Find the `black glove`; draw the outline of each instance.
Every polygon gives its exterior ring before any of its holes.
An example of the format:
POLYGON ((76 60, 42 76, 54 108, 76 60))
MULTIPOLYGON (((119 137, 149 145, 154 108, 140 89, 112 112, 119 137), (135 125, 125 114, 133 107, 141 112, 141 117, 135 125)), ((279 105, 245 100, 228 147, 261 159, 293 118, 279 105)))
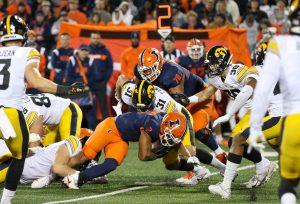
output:
POLYGON ((60 95, 71 95, 83 93, 85 91, 85 87, 83 83, 81 82, 76 82, 74 83, 70 86, 66 86, 58 85, 57 90, 57 94, 60 95))
POLYGON ((184 106, 187 106, 190 102, 189 98, 185 95, 183 94, 170 94, 173 99, 177 102, 184 106))

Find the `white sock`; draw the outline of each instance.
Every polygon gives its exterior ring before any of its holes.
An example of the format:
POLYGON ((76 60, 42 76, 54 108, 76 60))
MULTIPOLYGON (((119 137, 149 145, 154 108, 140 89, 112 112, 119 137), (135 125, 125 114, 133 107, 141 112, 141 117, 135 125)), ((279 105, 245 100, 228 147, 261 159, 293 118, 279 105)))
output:
POLYGON ((226 167, 227 166, 215 158, 213 157, 212 161, 211 161, 210 165, 216 168, 221 171, 224 171, 226 167))
POLYGON ((219 144, 223 139, 223 138, 221 134, 216 134, 216 140, 219 144))
POLYGON ((220 154, 224 152, 220 146, 217 146, 219 147, 215 150, 214 151, 215 155, 216 155, 220 154))
POLYGON ((292 193, 284 193, 281 197, 281 204, 296 204, 296 196, 292 193))
POLYGON ((10 204, 12 199, 13 198, 16 191, 12 191, 4 188, 1 200, 1 204, 10 204))
POLYGON ((232 181, 237 173, 237 170, 239 166, 239 164, 234 163, 227 160, 226 167, 223 180, 222 185, 225 189, 231 188, 231 185, 232 181))
POLYGON ((260 174, 264 173, 266 167, 270 165, 270 161, 267 159, 263 157, 262 156, 262 160, 258 163, 255 164, 256 172, 256 174, 260 174))

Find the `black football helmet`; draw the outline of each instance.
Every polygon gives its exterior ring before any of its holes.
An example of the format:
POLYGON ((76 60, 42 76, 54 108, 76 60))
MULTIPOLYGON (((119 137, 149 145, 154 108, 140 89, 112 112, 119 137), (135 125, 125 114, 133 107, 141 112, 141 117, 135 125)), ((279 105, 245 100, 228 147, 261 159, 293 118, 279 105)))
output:
POLYGON ((205 64, 206 68, 206 73, 207 73, 209 77, 217 76, 221 75, 224 70, 227 69, 228 66, 231 62, 232 55, 230 53, 229 49, 223 46, 215 46, 211 48, 210 48, 206 54, 205 64))
POLYGON ((2 21, 0 23, 0 33, 1 39, 0 41, 2 44, 9 41, 22 41, 23 43, 26 42, 28 29, 27 25, 23 19, 15 15, 9 15, 5 17, 4 17, 2 21))
POLYGON ((155 97, 155 93, 154 86, 146 81, 144 79, 137 84, 135 90, 134 88, 133 93, 132 100, 133 104, 138 111, 144 112, 148 110, 152 110, 154 107, 155 97))
POLYGON ((264 42, 260 44, 257 48, 255 52, 255 65, 263 65, 265 56, 266 54, 267 47, 267 43, 265 42, 264 42))

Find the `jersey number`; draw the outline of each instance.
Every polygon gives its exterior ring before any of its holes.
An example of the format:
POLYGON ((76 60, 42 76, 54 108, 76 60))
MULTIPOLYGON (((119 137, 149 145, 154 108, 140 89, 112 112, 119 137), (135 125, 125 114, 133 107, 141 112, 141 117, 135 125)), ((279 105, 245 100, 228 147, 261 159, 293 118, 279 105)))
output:
POLYGON ((230 96, 231 98, 235 99, 235 97, 239 94, 240 90, 236 89, 232 89, 234 90, 225 90, 224 92, 230 96))
POLYGON ((10 76, 10 72, 8 70, 11 64, 11 59, 0 59, 0 65, 4 65, 1 71, 0 72, 0 78, 2 78, 2 84, 0 84, 0 90, 6 90, 9 86, 10 76))
POLYGON ((32 96, 30 97, 33 103, 38 106, 44 106, 48 108, 51 106, 51 103, 49 98, 45 96, 37 97, 39 96, 32 96))
POLYGON ((161 109, 162 110, 163 110, 165 105, 166 101, 165 101, 161 99, 159 99, 158 103, 157 101, 156 107, 161 109))

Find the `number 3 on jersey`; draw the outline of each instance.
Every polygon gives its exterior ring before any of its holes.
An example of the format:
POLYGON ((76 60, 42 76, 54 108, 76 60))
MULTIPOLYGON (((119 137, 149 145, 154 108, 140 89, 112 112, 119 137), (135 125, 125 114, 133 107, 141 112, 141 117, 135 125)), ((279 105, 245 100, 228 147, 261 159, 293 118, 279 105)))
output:
POLYGON ((9 86, 10 77, 10 73, 9 70, 8 70, 11 64, 11 59, 0 59, 0 90, 6 90, 9 86))

